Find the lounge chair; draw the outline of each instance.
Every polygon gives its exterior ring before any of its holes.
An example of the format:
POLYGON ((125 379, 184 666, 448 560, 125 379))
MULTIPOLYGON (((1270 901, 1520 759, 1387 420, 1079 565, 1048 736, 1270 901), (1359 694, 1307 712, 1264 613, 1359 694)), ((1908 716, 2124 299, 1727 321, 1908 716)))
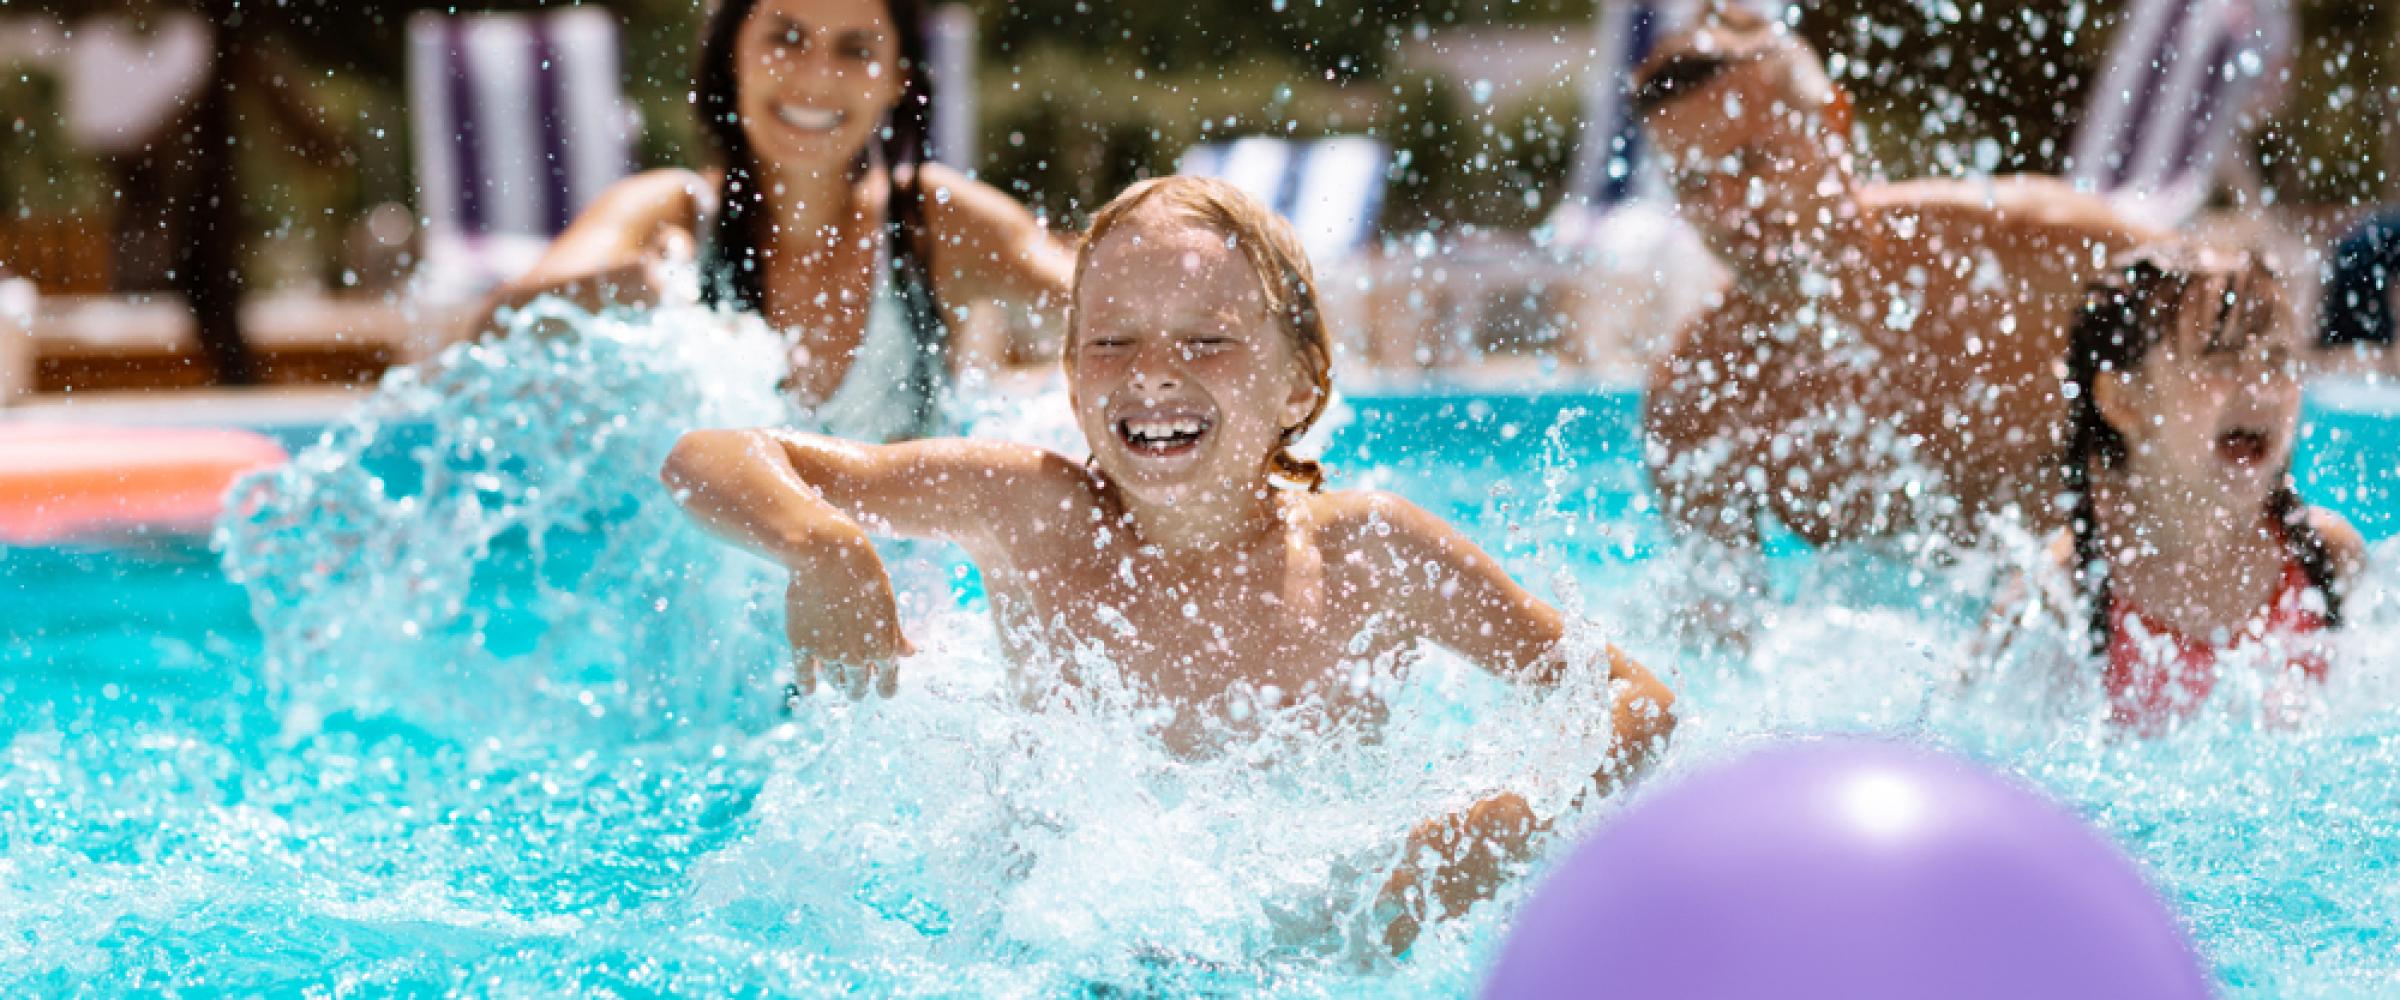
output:
POLYGON ((1379 140, 1360 137, 1331 137, 1307 142, 1253 135, 1223 143, 1197 145, 1186 152, 1179 166, 1180 173, 1219 177, 1261 200, 1293 222, 1313 263, 1321 268, 1339 265, 1369 243, 1381 208, 1390 162, 1389 149, 1379 140))
POLYGON ((2127 214, 2155 225, 2171 226, 2189 219, 2213 194, 2219 160, 2256 125, 2261 111, 2277 97, 2279 70, 2291 57, 2293 34, 2290 11, 2284 0, 2136 0, 2112 40, 2106 68, 2090 99, 2072 151, 2068 174, 2080 187, 2105 195, 2127 214))
POLYGON ((414 14, 409 23, 409 80, 421 219, 425 237, 423 293, 438 300, 472 299, 529 268, 549 242, 587 203, 628 171, 631 117, 622 101, 617 22, 600 8, 581 7, 534 14, 414 14))
POLYGON ((936 4, 925 12, 928 69, 933 87, 934 107, 930 156, 971 174, 978 165, 975 59, 978 31, 974 9, 962 3, 936 4))
POLYGON ((1692 13, 1688 5, 1644 0, 1605 3, 1595 21, 1591 63, 1586 64, 1582 90, 1583 131, 1570 177, 1568 196, 1554 209, 1548 227, 1554 240, 1572 244, 1596 224, 1598 218, 1636 199, 1659 199, 1665 194, 1658 172, 1648 167, 1647 139, 1630 108, 1630 80, 1633 70, 1647 58, 1658 41, 1681 27, 1692 13))

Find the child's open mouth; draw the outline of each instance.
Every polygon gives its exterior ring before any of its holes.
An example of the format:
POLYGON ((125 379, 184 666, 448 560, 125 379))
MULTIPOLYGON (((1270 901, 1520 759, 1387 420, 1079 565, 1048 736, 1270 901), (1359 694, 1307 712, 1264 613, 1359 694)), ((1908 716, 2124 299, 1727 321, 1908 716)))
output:
POLYGON ((2272 440, 2266 433, 2252 429, 2236 429, 2221 433, 2216 440, 2216 450, 2221 459, 2229 464, 2241 466, 2252 466, 2264 462, 2270 453, 2272 440))
POLYGON ((1155 417, 1129 417, 1116 422, 1116 431, 1129 450, 1139 455, 1164 458, 1177 457, 1191 453, 1213 426, 1208 418, 1196 414, 1155 417))

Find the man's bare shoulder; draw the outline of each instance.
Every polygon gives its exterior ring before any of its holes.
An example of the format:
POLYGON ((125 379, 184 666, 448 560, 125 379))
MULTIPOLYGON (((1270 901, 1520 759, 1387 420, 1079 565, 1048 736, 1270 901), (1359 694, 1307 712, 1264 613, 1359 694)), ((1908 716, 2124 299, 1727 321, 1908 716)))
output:
POLYGON ((1914 216, 1925 226, 1944 230, 1979 229, 1996 238, 2012 233, 2071 232, 2128 247, 2161 236, 2126 217, 2105 200, 2077 189, 2060 178, 2045 175, 2016 174, 1974 179, 1923 179, 1867 186, 1859 197, 1868 210, 1889 216, 1914 216))

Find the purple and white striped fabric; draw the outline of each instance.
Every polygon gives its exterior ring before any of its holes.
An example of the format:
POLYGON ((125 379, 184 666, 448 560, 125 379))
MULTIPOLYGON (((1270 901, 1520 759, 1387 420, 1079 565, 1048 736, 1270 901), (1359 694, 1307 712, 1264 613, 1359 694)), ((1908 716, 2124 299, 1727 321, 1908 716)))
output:
MULTIPOLYGON (((428 258, 444 253, 486 256, 487 245, 536 245, 563 230, 576 213, 628 170, 630 119, 622 102, 617 23, 604 9, 584 7, 537 14, 414 15, 410 22, 410 80, 419 212, 428 235, 428 258)), ((522 259, 486 261, 465 265, 482 282, 505 280, 522 259)), ((524 258, 522 250, 501 257, 524 258)))
POLYGON ((1656 172, 1642 169, 1648 141, 1632 115, 1629 101, 1633 71, 1647 59, 1660 39, 1688 22, 1690 5, 1650 0, 1619 0, 1603 5, 1596 22, 1591 61, 1586 64, 1583 82, 1584 121, 1569 189, 1583 200, 1581 211, 1600 212, 1636 196, 1655 194, 1656 172))
POLYGON ((2076 139, 2068 174, 2081 187, 2105 195, 2133 216, 2155 224, 2173 225, 2197 210, 2210 196, 2218 160, 2250 129, 2275 95, 2292 47, 2291 13, 2285 0, 2138 0, 2117 30, 2102 78, 2094 89, 2076 139))

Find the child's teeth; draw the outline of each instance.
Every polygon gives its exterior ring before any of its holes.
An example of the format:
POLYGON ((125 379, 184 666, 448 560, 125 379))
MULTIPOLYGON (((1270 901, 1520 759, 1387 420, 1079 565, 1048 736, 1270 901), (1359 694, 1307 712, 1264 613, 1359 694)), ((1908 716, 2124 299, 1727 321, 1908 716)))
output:
POLYGON ((1171 420, 1126 420, 1123 425, 1127 434, 1133 437, 1154 441, 1178 437, 1194 436, 1205 430, 1205 421, 1195 418, 1182 418, 1171 420))

